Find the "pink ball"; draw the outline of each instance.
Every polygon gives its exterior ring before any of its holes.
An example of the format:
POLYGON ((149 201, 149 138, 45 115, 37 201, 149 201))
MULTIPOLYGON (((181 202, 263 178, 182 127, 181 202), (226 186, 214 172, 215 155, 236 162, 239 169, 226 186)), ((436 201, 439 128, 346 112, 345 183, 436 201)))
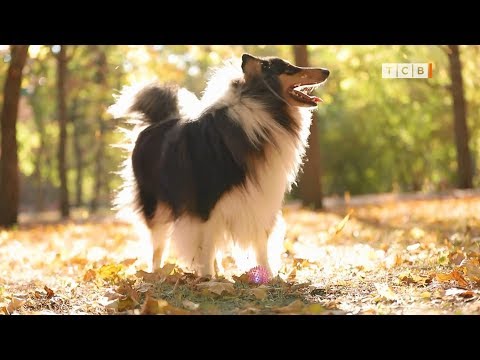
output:
POLYGON ((248 278, 250 282, 257 284, 265 284, 269 282, 269 276, 268 272, 266 268, 262 266, 256 266, 248 271, 248 278))

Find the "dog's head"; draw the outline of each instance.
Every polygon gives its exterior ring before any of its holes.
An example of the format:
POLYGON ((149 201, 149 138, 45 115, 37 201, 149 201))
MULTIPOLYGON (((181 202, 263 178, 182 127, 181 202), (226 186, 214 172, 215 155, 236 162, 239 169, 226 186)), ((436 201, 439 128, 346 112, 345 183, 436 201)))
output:
POLYGON ((242 54, 242 69, 246 84, 252 83, 256 83, 265 85, 269 91, 273 92, 289 104, 293 106, 304 107, 312 107, 323 101, 318 97, 310 95, 314 89, 324 82, 329 76, 329 70, 323 68, 303 67, 294 66, 286 61, 275 57, 261 58, 255 57, 249 54, 242 54))

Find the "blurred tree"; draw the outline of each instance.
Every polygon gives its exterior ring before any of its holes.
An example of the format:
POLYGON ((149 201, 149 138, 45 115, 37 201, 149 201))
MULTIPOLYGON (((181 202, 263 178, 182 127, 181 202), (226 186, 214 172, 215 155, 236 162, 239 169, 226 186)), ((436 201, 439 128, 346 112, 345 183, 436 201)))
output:
POLYGON ((4 100, 0 119, 1 123, 0 173, 0 226, 10 227, 16 224, 18 220, 19 190, 19 172, 17 148, 16 127, 23 69, 28 55, 28 45, 11 45, 10 63, 4 87, 4 100))
MULTIPOLYGON (((322 197, 321 176, 320 151, 318 119, 316 113, 314 113, 310 130, 311 132, 308 141, 309 146, 307 147, 305 162, 303 166, 303 171, 300 175, 298 183, 298 194, 303 203, 318 209, 323 207, 322 197)), ((296 66, 309 67, 308 56, 308 50, 306 45, 293 45, 296 66)))
MULTIPOLYGON (((94 175, 94 184, 93 195, 90 207, 93 212, 98 210, 100 199, 101 201, 102 192, 107 184, 105 170, 105 141, 106 125, 102 115, 103 115, 103 111, 99 111, 97 116, 98 120, 98 127, 95 134, 96 142, 95 170, 94 175)), ((105 93, 109 90, 107 81, 108 67, 105 51, 101 46, 94 45, 90 46, 95 54, 95 67, 96 71, 94 77, 94 81, 98 86, 98 109, 102 110, 105 105, 105 93)))
POLYGON ((68 218, 70 214, 69 198, 67 178, 66 150, 67 146, 67 124, 68 120, 66 100, 67 65, 69 60, 67 56, 67 45, 61 45, 57 54, 56 52, 57 66, 57 111, 59 130, 58 159, 58 170, 60 182, 60 210, 62 218, 68 218))
POLYGON ((457 166, 458 188, 472 188, 473 184, 473 175, 471 154, 469 148, 469 137, 466 117, 466 107, 462 74, 462 66, 460 58, 459 45, 449 45, 447 51, 450 67, 451 84, 450 88, 453 100, 454 123, 455 137, 455 141, 457 153, 457 166))

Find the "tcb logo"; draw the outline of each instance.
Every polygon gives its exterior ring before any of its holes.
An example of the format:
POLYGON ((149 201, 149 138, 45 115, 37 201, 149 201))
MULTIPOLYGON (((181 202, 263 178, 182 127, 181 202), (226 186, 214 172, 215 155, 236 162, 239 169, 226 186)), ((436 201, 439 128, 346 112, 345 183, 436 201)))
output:
POLYGON ((382 78, 432 78, 433 63, 383 63, 382 66, 382 78))

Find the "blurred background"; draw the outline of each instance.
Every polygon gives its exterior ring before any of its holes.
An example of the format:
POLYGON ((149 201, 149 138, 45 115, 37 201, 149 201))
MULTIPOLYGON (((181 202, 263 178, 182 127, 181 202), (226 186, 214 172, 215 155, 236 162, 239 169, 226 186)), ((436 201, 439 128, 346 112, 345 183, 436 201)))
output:
POLYGON ((200 96, 209 74, 208 69, 244 52, 259 56, 278 56, 297 64, 326 67, 332 72, 329 81, 317 92, 325 102, 318 107, 310 141, 309 158, 297 188, 289 196, 315 208, 320 208, 335 198, 344 199, 356 195, 382 193, 436 193, 458 188, 467 189, 477 187, 480 182, 476 164, 480 150, 479 116, 480 112, 480 91, 479 82, 480 46, 367 46, 351 45, 305 46, 173 45, 0 45, 0 107, 1 111, 0 190, 0 226, 12 226, 25 217, 48 213, 65 218, 76 216, 87 217, 96 212, 108 211, 114 194, 121 184, 117 173, 125 153, 113 146, 122 139, 116 128, 122 124, 105 112, 123 85, 156 77, 165 82, 175 82, 200 96), (433 63, 433 79, 382 79, 381 63, 411 63, 433 63))

